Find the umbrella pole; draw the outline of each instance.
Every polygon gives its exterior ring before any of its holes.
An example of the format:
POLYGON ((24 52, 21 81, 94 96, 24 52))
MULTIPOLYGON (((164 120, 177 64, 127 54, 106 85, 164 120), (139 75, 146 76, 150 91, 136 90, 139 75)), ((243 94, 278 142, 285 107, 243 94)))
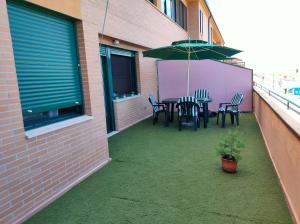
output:
POLYGON ((190 54, 189 52, 188 59, 188 66, 187 77, 188 75, 187 80, 187 94, 185 95, 189 96, 189 92, 190 82, 190 54))
POLYGON ((159 75, 158 70, 159 72, 158 67, 158 62, 156 59, 156 69, 157 83, 156 82, 157 88, 157 97, 159 103, 160 101, 159 86, 159 75))
MULTIPOLYGON (((187 92, 186 96, 189 96, 189 92, 190 80, 190 44, 189 44, 188 57, 188 64, 187 77, 188 75, 187 80, 187 92)), ((189 43, 190 43, 190 36, 189 38, 189 43)))

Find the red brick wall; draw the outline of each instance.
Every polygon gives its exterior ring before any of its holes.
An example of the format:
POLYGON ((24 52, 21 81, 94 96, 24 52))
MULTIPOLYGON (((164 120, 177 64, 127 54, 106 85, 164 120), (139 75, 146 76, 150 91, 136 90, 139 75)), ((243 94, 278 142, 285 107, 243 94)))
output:
POLYGON ((147 99, 149 97, 147 96, 136 96, 136 97, 125 99, 127 100, 118 100, 114 101, 115 120, 116 128, 119 131, 124 129, 144 119, 151 114, 152 114, 152 111, 149 103, 147 99))
MULTIPOLYGON (((92 120, 33 138, 26 139, 24 130, 11 40, 5 0, 0 0, 0 152, 0 223, 19 223, 52 201, 83 178, 103 165, 109 160, 106 131, 101 63, 100 64, 98 31, 102 30, 102 24, 104 16, 105 1, 99 0, 81 0, 81 11, 82 21, 77 21, 77 30, 86 114, 93 116, 92 120)), ((160 12, 146 0, 110 0, 110 3, 105 31, 107 44, 111 45, 113 39, 119 39, 122 47, 140 52, 137 59, 138 75, 138 83, 141 96, 134 99, 115 103, 117 129, 123 129, 152 114, 151 108, 147 100, 149 94, 157 94, 157 78, 155 60, 142 57, 142 51, 151 47, 167 45, 172 41, 186 38, 187 34, 183 29, 160 12)))
MULTIPOLYGON (((106 163, 109 159, 106 132, 103 93, 101 70, 98 48, 98 39, 97 24, 85 18, 83 12, 83 22, 77 22, 78 38, 85 104, 87 115, 93 116, 92 120, 30 139, 26 139, 23 125, 16 73, 5 0, 0 0, 0 100, 0 223, 19 223, 53 200, 85 176, 106 163)), ((89 0, 82 7, 87 11, 94 6, 89 0)))
MULTIPOLYGON (((190 2, 188 5, 188 26, 188 30, 191 38, 194 39, 199 39, 200 35, 199 17, 199 2, 197 1, 193 1, 195 2, 190 2)), ((205 29, 204 32, 207 32, 205 29)), ((206 40, 208 39, 204 39, 202 40, 206 40)), ((205 18, 205 15, 204 16, 205 18)))
MULTIPOLYGON (((143 58, 142 51, 155 47, 168 45, 173 41, 187 38, 187 32, 177 24, 161 12, 147 0, 133 0, 129 1, 123 0, 110 0, 109 3, 107 17, 104 32, 105 38, 102 40, 100 35, 100 42, 105 44, 138 52, 137 61, 137 74, 140 97, 119 102, 114 102, 115 122, 117 130, 121 130, 139 121, 148 117, 152 114, 152 109, 148 101, 149 93, 157 97, 157 72, 155 59, 147 58, 143 58), (120 40, 120 45, 114 46, 112 41, 116 39, 120 40)), ((104 17, 104 13, 106 5, 106 1, 99 1, 94 10, 97 12, 97 21, 101 21, 98 25, 98 31, 102 33, 102 28, 104 17)))
POLYGON ((149 95, 152 94, 157 98, 157 76, 156 63, 154 59, 147 58, 143 58, 142 53, 144 49, 138 48, 132 48, 130 49, 138 51, 137 62, 137 71, 138 87, 140 96, 123 100, 114 100, 114 107, 116 130, 120 131, 132 125, 148 117, 152 114, 152 108, 148 100, 149 95))
MULTIPOLYGON (((147 0, 109 0, 108 14, 104 33, 107 36, 122 40, 142 46, 150 48, 159 47, 164 45, 168 45, 173 41, 187 38, 188 36, 186 31, 160 11, 147 0)), ((96 20, 99 21, 98 30, 101 34, 104 18, 104 14, 106 3, 106 1, 101 1, 97 0, 98 3, 95 9, 98 12, 96 20)))
POLYGON ((114 38, 106 37, 104 39, 100 39, 101 43, 115 47, 126 49, 138 52, 136 59, 137 77, 138 90, 141 95, 137 97, 114 101, 114 110, 116 130, 120 131, 130 126, 135 123, 144 119, 148 117, 152 114, 152 107, 148 101, 149 93, 157 97, 157 72, 155 59, 149 58, 144 58, 141 52, 147 49, 144 47, 135 45, 127 42, 121 41, 119 45, 116 46, 112 44, 114 38))

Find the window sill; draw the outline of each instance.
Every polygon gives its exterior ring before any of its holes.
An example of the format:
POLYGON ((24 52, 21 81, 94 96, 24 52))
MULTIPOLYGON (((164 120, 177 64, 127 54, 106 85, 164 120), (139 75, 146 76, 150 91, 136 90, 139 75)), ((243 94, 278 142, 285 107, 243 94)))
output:
POLYGON ((121 102, 133 99, 143 96, 140 94, 136 95, 126 97, 113 100, 113 102, 121 102))
POLYGON ((64 121, 61 121, 56 123, 41 127, 26 131, 25 130, 25 135, 27 139, 29 139, 55 131, 71 126, 88 121, 93 119, 93 117, 91 116, 84 115, 78 117, 69 119, 64 121))

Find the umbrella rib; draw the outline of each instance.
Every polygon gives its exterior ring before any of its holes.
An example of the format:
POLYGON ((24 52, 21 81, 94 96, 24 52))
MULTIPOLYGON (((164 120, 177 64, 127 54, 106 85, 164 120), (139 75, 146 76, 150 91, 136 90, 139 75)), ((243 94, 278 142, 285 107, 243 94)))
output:
MULTIPOLYGON (((221 54, 225 56, 226 56, 226 55, 211 49, 208 47, 203 47, 202 49, 198 50, 194 50, 192 51, 193 53, 202 52, 206 50, 212 51, 216 53, 221 54)), ((174 49, 178 51, 186 53, 187 52, 188 52, 187 46, 186 48, 185 46, 186 51, 180 49, 176 47, 174 49)), ((194 49, 193 47, 192 49, 194 49)))
MULTIPOLYGON (((204 48, 200 50, 192 50, 191 53, 195 55, 198 61, 199 59, 199 58, 197 54, 195 53, 202 52, 208 50, 214 52, 223 56, 227 57, 227 55, 217 52, 208 48, 204 48)), ((189 49, 188 51, 187 47, 185 47, 186 50, 185 51, 180 49, 181 48, 174 47, 173 49, 179 52, 186 53, 188 53, 189 49)), ((193 47, 192 49, 194 49, 193 47)))
POLYGON ((216 53, 225 57, 229 57, 225 54, 223 54, 221 53, 216 51, 209 48, 204 48, 204 50, 195 51, 197 52, 201 52, 205 50, 206 50, 216 53))
POLYGON ((186 50, 185 51, 177 47, 174 47, 173 49, 179 52, 184 53, 188 53, 189 51, 186 46, 185 48, 186 50))
MULTIPOLYGON (((174 49, 178 51, 179 52, 188 53, 189 49, 188 51, 187 47, 185 47, 186 51, 180 49, 176 47, 174 49)), ((196 51, 194 50, 192 51, 191 52, 191 53, 195 53, 205 51, 203 50, 196 51)), ((193 48, 192 47, 192 49, 193 49, 193 48)), ((198 57, 197 56, 197 58, 198 58, 198 57)))
POLYGON ((195 54, 198 61, 199 60, 201 59, 199 59, 197 54, 195 54))
MULTIPOLYGON (((211 49, 207 47, 204 47, 206 48, 202 48, 201 50, 194 50, 190 52, 192 53, 196 53, 206 51, 206 50, 209 51, 216 53, 225 57, 229 57, 227 55, 216 51, 211 49)), ((187 47, 185 47, 186 51, 180 49, 176 47, 174 49, 179 52, 187 53, 188 51, 187 47)), ((199 59, 197 55, 198 54, 195 54, 198 59, 199 59)), ((192 49, 194 49, 193 47, 192 49)))
POLYGON ((187 50, 185 51, 180 49, 176 47, 174 49, 180 52, 187 53, 189 51, 187 50))
POLYGON ((208 50, 216 53, 225 57, 229 57, 227 55, 213 50, 212 49, 208 49, 208 50))

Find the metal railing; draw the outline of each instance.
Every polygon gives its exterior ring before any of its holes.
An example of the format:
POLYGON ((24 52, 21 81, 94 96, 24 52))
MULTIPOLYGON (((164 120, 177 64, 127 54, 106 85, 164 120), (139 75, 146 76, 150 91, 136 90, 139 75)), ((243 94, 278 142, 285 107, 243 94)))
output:
POLYGON ((269 96, 272 97, 278 101, 286 106, 288 110, 291 110, 295 112, 299 115, 300 115, 300 105, 288 99, 273 91, 261 85, 256 82, 255 81, 253 85, 259 88, 265 92, 268 93, 269 96))
POLYGON ((242 67, 245 67, 245 62, 234 62, 230 63, 230 64, 242 67))
POLYGON ((225 62, 225 63, 241 67, 245 67, 245 62, 243 61, 239 61, 232 59, 226 59, 222 61, 225 62))

